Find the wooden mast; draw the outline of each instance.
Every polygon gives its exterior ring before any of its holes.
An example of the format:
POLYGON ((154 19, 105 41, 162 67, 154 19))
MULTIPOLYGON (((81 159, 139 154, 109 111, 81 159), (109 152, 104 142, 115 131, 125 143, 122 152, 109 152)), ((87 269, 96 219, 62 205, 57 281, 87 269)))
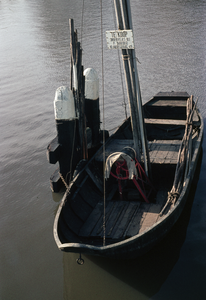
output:
MULTIPOLYGON (((140 150, 142 150, 144 158, 145 171, 148 176, 150 172, 149 150, 148 149, 144 120, 142 110, 142 102, 139 82, 137 69, 136 62, 135 49, 122 49, 123 62, 126 80, 129 101, 131 114, 131 120, 133 132, 134 146, 137 156, 138 160, 141 161, 141 155, 140 150)), ((130 5, 130 0, 114 0, 117 22, 119 30, 125 30, 132 29, 132 21, 130 5)))
POLYGON ((80 45, 80 44, 77 39, 77 33, 74 29, 74 24, 73 19, 69 19, 70 31, 70 38, 71 60, 72 65, 71 72, 71 88, 74 92, 76 108, 76 113, 78 118, 79 136, 79 140, 81 148, 81 158, 86 159, 88 159, 88 155, 86 137, 86 131, 85 108, 84 94, 85 86, 85 79, 83 74, 82 57, 82 51, 80 45))

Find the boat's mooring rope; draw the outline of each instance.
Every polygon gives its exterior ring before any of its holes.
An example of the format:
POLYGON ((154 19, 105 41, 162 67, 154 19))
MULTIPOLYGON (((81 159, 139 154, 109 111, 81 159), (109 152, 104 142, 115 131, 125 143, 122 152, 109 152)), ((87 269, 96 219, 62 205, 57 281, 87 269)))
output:
POLYGON ((62 174, 59 172, 59 175, 66 188, 67 190, 68 188, 69 187, 62 174))

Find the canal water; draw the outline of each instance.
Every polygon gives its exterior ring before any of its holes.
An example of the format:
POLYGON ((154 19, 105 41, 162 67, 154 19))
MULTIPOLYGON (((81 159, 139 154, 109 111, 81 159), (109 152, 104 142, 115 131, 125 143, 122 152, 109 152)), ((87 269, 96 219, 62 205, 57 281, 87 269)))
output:
MULTIPOLYGON (((44 299, 94 300, 123 300, 127 299, 180 300, 206 299, 206 160, 206 138, 203 142, 203 150, 199 168, 184 212, 174 229, 159 245, 140 259, 132 260, 113 260, 84 256, 84 265, 76 264, 77 254, 66 254, 59 251, 54 241, 52 232, 54 218, 61 195, 52 194, 49 185, 49 177, 56 168, 46 161, 46 147, 56 133, 53 109, 53 101, 56 88, 62 85, 69 85, 70 79, 69 18, 73 18, 75 27, 82 42, 84 66, 96 68, 100 79, 100 100, 102 106, 102 55, 104 62, 104 95, 106 112, 105 119, 107 129, 113 130, 125 116, 121 77, 122 71, 119 67, 117 50, 106 50, 106 42, 104 36, 103 55, 101 42, 100 1, 90 0, 9 0, 0 0, 0 124, 1 128, 0 145, 0 300, 37 300, 44 299)), ((159 91, 186 91, 198 98, 198 105, 204 118, 206 118, 206 0, 146 0, 131 0, 136 52, 143 102, 148 100, 159 91)), ((116 29, 112 7, 112 1, 107 0, 103 1, 103 31, 116 29)))

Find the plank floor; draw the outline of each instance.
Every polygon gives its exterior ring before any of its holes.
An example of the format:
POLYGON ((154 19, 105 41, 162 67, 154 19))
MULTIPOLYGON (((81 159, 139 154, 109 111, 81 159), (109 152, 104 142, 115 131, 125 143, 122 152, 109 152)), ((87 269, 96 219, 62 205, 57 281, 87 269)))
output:
POLYGON ((182 141, 180 140, 154 140, 148 144, 150 156, 150 161, 151 163, 160 164, 176 164, 177 162, 179 149, 182 141))
MULTIPOLYGON (((177 164, 178 152, 181 144, 181 140, 155 140, 153 141, 149 141, 148 143, 150 158, 151 163, 160 164, 177 164)), ((121 151, 124 147, 128 146, 130 147, 134 147, 134 145, 133 140, 124 140, 114 139, 116 140, 111 140, 109 144, 106 145, 105 154, 106 159, 112 153, 121 151)), ((102 161, 102 155, 100 155, 95 158, 98 161, 102 161)))
MULTIPOLYGON (((146 203, 135 201, 130 202, 126 201, 109 201, 106 207, 106 216, 105 237, 114 240, 119 240, 123 238, 131 237, 143 231, 154 224, 157 220, 159 215, 158 215, 161 210, 162 205, 150 203, 146 203)), ((79 231, 79 236, 85 237, 96 238, 102 238, 104 234, 103 225, 103 203, 98 203, 84 224, 79 231)))

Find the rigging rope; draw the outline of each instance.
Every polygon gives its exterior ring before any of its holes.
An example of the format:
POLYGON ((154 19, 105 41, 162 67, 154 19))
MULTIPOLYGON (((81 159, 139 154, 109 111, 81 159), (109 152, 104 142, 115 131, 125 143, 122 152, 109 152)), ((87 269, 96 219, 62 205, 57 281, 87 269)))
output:
POLYGON ((194 112, 196 109, 197 99, 193 107, 193 97, 192 95, 189 99, 188 97, 187 106, 187 117, 186 122, 185 131, 179 151, 178 156, 178 161, 176 167, 175 175, 174 179, 173 186, 170 192, 168 192, 168 199, 165 205, 159 214, 161 217, 167 208, 171 209, 175 204, 180 195, 180 194, 189 171, 189 167, 191 160, 192 141, 193 123, 193 116, 194 112), (168 204, 169 205, 171 206, 168 208, 168 204))

